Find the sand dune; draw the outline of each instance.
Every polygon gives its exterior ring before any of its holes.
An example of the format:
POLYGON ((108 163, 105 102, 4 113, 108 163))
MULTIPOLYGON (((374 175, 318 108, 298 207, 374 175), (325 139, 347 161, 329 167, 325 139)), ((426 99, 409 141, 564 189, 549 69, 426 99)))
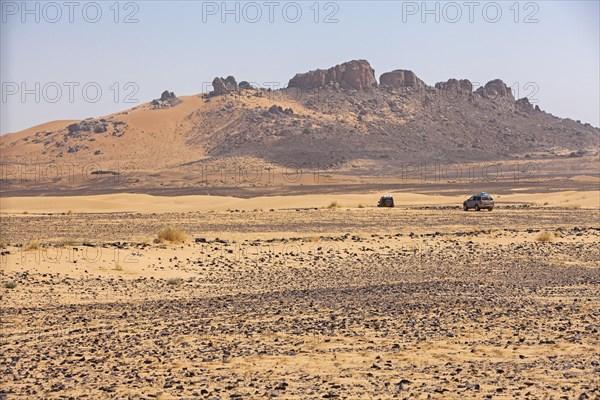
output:
MULTIPOLYGON (((247 199, 219 196, 178 196, 174 197, 119 193, 118 194, 60 197, 28 197, 0 198, 0 209, 2 213, 60 213, 70 211, 80 213, 119 212, 139 212, 150 213, 221 210, 235 209, 239 210, 326 207, 332 202, 337 202, 340 207, 376 206, 379 194, 375 193, 365 194, 338 194, 283 196, 266 196, 247 199)), ((588 191, 583 192, 566 191, 553 193, 500 195, 495 197, 498 205, 515 203, 534 204, 539 206, 585 208, 600 208, 600 192, 588 191)), ((452 205, 460 206, 466 196, 431 195, 411 193, 393 193, 397 206, 437 205, 442 206, 452 205)))

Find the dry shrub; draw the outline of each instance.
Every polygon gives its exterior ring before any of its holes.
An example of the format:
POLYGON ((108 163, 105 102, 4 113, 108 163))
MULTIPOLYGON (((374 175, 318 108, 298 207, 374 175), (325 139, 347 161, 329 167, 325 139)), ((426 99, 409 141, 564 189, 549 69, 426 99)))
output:
POLYGON ((541 232, 536 238, 535 240, 539 242, 548 242, 552 241, 552 235, 548 232, 541 232))
POLYGON ((115 263, 115 267, 114 269, 118 271, 123 271, 124 269, 122 265, 120 263, 116 262, 115 263))
POLYGON ((4 283, 4 287, 8 289, 13 289, 17 286, 17 282, 13 281, 8 281, 4 283))
POLYGON ((358 204, 358 208, 365 208, 365 205, 361 204, 358 204))
POLYGON ((183 279, 181 278, 169 278, 167 281, 168 284, 171 285, 178 285, 176 286, 183 284, 183 279))
POLYGON ((159 241, 163 242, 167 241, 173 243, 183 243, 186 241, 187 237, 185 233, 182 229, 173 227, 165 227, 159 231, 157 237, 159 241))

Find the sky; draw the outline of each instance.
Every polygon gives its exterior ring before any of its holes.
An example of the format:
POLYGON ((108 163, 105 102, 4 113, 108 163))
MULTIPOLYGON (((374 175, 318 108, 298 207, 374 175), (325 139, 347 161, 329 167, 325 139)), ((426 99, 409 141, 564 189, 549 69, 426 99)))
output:
POLYGON ((0 75, 2 86, 0 133, 14 132, 49 121, 95 117, 127 109, 156 98, 166 89, 178 95, 190 95, 208 91, 214 77, 232 75, 264 87, 283 88, 296 73, 333 66, 354 59, 367 59, 377 75, 396 69, 410 69, 429 85, 452 78, 471 80, 477 86, 499 77, 512 88, 516 98, 527 97, 542 109, 555 115, 600 126, 600 9, 598 1, 458 1, 454 2, 390 1, 268 1, 245 2, 177 1, 82 1, 30 2, 1 0, 0 57, 0 75))

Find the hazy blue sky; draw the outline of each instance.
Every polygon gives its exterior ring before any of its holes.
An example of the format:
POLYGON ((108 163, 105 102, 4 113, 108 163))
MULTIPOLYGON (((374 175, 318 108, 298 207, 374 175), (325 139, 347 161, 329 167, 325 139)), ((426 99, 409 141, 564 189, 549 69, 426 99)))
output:
POLYGON ((167 88, 180 96, 203 92, 215 76, 234 75, 237 79, 283 87, 295 73, 332 66, 352 59, 368 59, 377 75, 395 69, 411 69, 429 85, 450 78, 466 78, 481 84, 498 77, 518 90, 518 97, 530 96, 543 109, 561 117, 569 117, 600 126, 600 10, 598 1, 476 2, 365 2, 359 1, 307 2, 230 2, 225 6, 234 12, 222 15, 223 2, 181 1, 90 2, 28 2, 24 11, 22 2, 3 1, 0 45, 2 93, 1 133, 16 131, 50 120, 83 118, 102 115, 135 106, 125 100, 148 102, 167 88), (96 88, 102 89, 102 95, 96 97, 96 88), (30 90, 22 99, 23 89, 30 90), (315 9, 320 11, 315 22, 315 9))

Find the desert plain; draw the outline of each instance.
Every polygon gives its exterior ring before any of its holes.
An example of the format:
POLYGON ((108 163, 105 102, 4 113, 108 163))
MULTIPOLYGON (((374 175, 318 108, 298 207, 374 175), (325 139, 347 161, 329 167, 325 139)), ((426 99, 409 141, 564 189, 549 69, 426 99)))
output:
POLYGON ((599 193, 590 182, 577 190, 537 192, 524 188, 494 194, 497 206, 492 212, 462 211, 462 195, 395 192, 396 208, 375 208, 378 193, 335 193, 237 198, 222 196, 157 196, 141 194, 108 194, 62 197, 3 197, 0 201, 2 212, 2 347, 0 385, 2 398, 95 399, 271 399, 449 399, 512 398, 535 399, 600 399, 600 222, 599 193), (168 226, 184 236, 160 241, 156 234, 168 226))

